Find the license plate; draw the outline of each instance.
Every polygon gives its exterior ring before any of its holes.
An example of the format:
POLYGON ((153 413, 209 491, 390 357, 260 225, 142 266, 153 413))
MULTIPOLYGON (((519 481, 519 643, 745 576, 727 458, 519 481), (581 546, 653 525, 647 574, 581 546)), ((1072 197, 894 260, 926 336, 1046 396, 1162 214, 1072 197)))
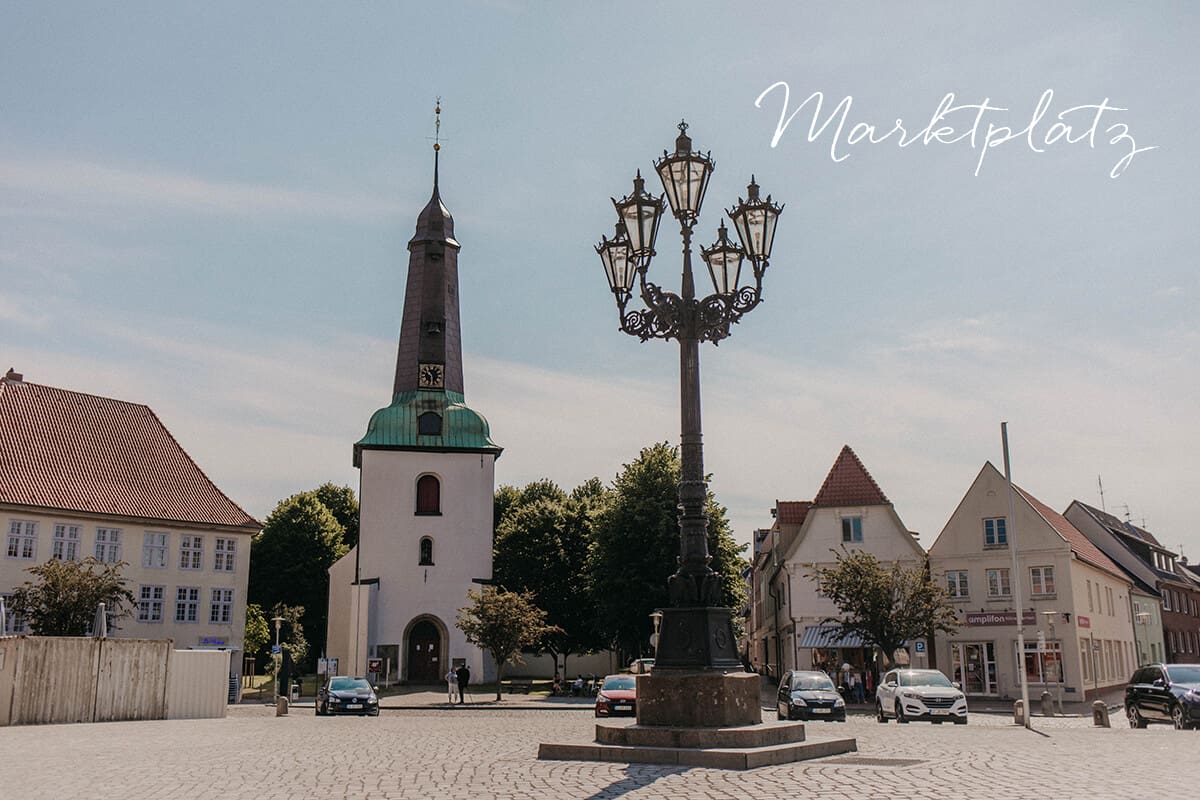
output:
POLYGON ((830 714, 832 709, 827 708, 813 708, 812 711, 815 714, 830 714))
POLYGON ((363 708, 363 705, 359 703, 355 703, 351 704, 347 704, 346 707, 349 710, 359 710, 363 708))
POLYGON ((932 712, 935 715, 948 715, 952 712, 947 709, 933 709, 932 712))
POLYGON ((631 711, 633 706, 626 704, 624 705, 614 705, 613 707, 614 711, 631 711))

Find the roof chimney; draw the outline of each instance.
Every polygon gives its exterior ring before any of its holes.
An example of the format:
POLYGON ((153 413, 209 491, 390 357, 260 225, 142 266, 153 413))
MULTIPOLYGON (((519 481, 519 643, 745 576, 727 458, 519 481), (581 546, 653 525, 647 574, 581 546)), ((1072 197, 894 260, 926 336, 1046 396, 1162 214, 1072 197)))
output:
POLYGON ((14 368, 10 367, 3 379, 6 382, 22 382, 23 378, 22 374, 16 372, 14 368))

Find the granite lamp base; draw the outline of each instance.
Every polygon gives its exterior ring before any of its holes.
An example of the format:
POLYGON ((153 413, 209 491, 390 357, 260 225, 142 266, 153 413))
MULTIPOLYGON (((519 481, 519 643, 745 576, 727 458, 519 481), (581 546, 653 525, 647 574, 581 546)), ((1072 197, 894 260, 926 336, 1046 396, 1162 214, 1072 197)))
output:
POLYGON ((725 673, 709 671, 657 670, 637 677, 637 720, 639 726, 664 726, 694 728, 724 728, 762 724, 760 677, 754 674, 742 672, 725 673))

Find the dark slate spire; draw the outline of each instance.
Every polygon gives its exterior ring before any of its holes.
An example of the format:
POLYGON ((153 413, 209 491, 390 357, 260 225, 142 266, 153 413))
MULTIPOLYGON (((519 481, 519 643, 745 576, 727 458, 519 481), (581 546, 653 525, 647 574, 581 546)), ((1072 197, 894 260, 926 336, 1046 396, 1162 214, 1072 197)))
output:
MULTIPOLYGON (((410 257, 394 384, 394 395, 417 390, 450 392, 463 395, 463 386, 458 289, 457 257, 460 246, 454 237, 453 218, 441 199, 438 180, 440 140, 434 143, 435 157, 434 185, 431 198, 417 218, 416 231, 408 246, 410 257)), ((440 129, 440 102, 437 108, 437 124, 440 129)))

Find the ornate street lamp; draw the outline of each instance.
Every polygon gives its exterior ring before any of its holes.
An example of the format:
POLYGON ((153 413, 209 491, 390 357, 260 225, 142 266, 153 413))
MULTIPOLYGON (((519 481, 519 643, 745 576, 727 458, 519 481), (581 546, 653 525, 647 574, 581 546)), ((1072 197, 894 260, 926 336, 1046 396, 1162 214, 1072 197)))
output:
MULTIPOLYGON (((704 507, 707 498, 702 449, 698 345, 703 341, 718 342, 730 334, 730 327, 761 301, 762 278, 768 266, 776 225, 782 206, 762 198, 752 177, 746 198, 727 212, 741 243, 732 242, 722 221, 715 244, 701 250, 715 292, 697 299, 692 268, 692 236, 715 164, 708 153, 693 152, 685 121, 680 123, 674 151, 654 161, 672 214, 679 223, 683 246, 683 280, 679 293, 666 291, 648 277, 660 219, 665 209, 663 199, 647 193, 639 170, 631 194, 613 202, 619 220, 614 239, 603 238, 597 248, 618 308, 622 331, 642 339, 676 339, 680 345, 681 381, 681 411, 680 554, 678 571, 667 580, 671 607, 663 609, 653 676, 677 670, 727 671, 740 669, 729 609, 721 606, 720 577, 710 568, 704 507), (629 308, 635 293, 645 307, 629 308), (747 260, 751 268, 749 276, 742 267, 747 260)), ((639 722, 643 703, 639 688, 639 722)))

